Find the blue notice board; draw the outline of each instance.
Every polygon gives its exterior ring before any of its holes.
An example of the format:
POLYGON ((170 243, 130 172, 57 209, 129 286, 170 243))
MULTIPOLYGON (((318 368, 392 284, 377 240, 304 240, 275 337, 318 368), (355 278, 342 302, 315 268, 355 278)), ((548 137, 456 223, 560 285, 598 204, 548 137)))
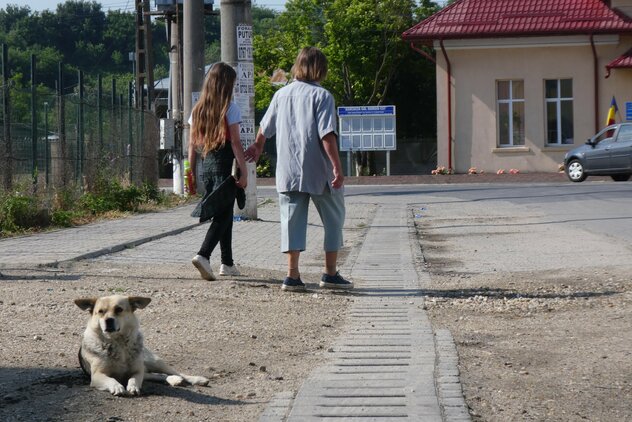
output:
POLYGON ((339 132, 340 138, 339 147, 341 151, 384 150, 396 150, 396 108, 393 104, 385 106, 366 106, 338 107, 339 127, 339 132))
POLYGON ((632 121, 632 102, 625 102, 625 120, 628 121, 632 121))

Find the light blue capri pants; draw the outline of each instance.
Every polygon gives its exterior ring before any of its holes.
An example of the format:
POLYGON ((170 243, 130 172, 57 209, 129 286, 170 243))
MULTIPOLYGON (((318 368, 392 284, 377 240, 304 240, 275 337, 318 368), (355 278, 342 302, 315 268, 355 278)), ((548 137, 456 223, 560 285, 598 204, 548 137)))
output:
POLYGON ((337 252, 343 245, 343 237, 342 232, 345 216, 344 189, 332 189, 326 188, 323 194, 318 195, 301 192, 279 192, 279 200, 281 227, 281 252, 285 253, 289 251, 305 251, 306 245, 309 200, 311 198, 320 216, 324 229, 324 252, 337 252))

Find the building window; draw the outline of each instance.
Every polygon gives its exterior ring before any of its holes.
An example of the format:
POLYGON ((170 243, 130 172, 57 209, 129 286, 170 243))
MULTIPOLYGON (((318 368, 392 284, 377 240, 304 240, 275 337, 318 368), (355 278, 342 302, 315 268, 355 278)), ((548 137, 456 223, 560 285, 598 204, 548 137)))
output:
POLYGON ((573 144, 574 140, 573 125, 573 104, 572 79, 558 79, 556 80, 545 80, 545 84, 546 134, 547 144, 554 145, 573 144))
POLYGON ((525 142, 525 128, 524 118, 525 114, 524 107, 524 82, 521 80, 509 80, 507 81, 497 81, 498 124, 498 143, 500 147, 523 146, 525 142))

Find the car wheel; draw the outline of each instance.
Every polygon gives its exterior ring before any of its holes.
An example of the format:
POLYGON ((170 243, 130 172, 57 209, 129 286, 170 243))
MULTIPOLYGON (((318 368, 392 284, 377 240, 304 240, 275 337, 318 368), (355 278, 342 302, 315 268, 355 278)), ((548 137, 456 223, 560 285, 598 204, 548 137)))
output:
POLYGON ((583 164, 577 159, 573 159, 567 164, 566 169, 566 173, 569 179, 573 182, 581 182, 585 180, 587 176, 584 170, 583 164))
POLYGON ((627 181, 630 179, 631 175, 629 174, 616 174, 611 176, 612 179, 617 182, 622 182, 627 181))

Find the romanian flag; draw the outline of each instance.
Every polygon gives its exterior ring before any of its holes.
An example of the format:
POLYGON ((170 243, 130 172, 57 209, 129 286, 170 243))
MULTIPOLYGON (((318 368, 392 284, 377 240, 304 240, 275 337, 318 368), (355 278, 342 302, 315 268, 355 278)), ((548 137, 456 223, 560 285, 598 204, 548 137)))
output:
POLYGON ((611 103, 607 116, 606 126, 611 125, 615 123, 615 116, 618 111, 618 109, 615 98, 613 95, 611 103))

